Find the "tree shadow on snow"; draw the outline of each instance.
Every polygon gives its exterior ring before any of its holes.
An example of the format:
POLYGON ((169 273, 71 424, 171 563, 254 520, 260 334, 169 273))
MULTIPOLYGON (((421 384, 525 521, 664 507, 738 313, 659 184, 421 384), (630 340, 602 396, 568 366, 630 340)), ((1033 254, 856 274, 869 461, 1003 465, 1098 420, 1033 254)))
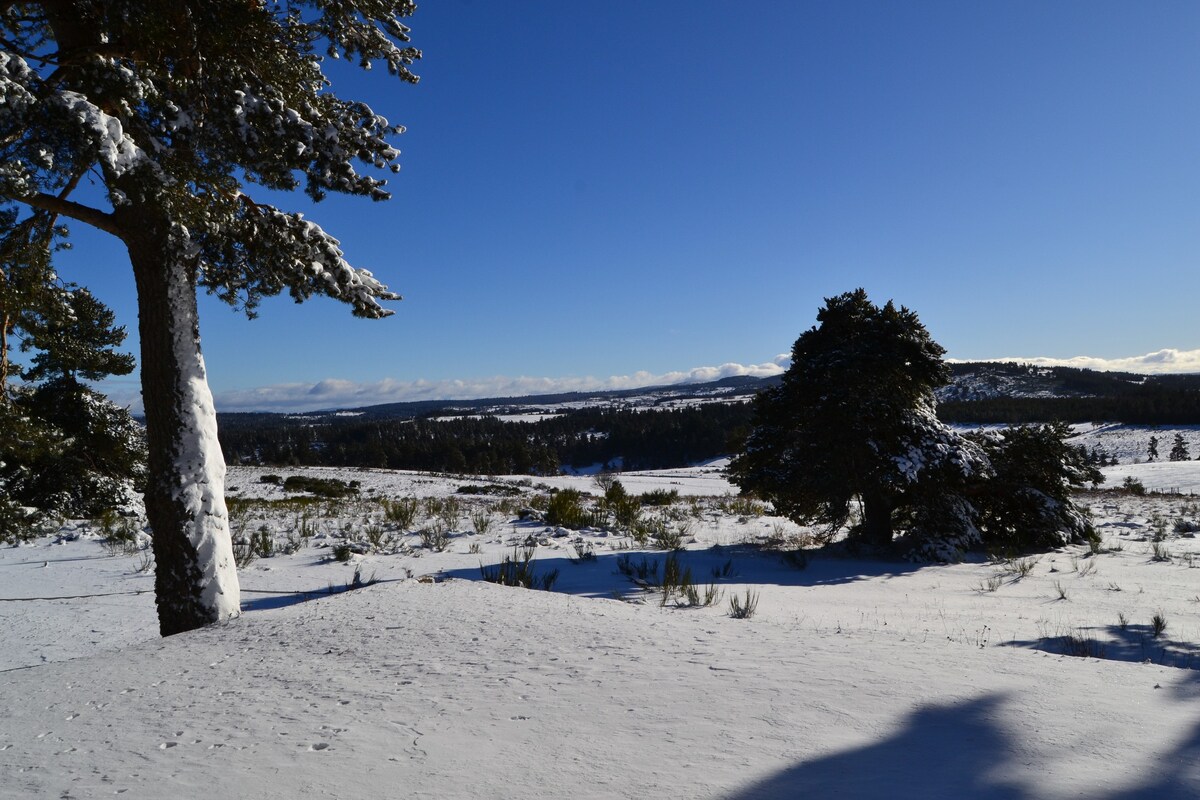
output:
POLYGON ((284 608, 301 604, 306 602, 363 588, 382 583, 394 582, 399 579, 378 579, 363 582, 358 584, 330 585, 323 589, 291 592, 242 589, 242 594, 260 595, 253 599, 243 600, 241 604, 242 613, 284 608))
MULTIPOLYGON (((691 570, 693 583, 704 586, 714 582, 718 587, 726 585, 831 586, 908 574, 921 569, 937 569, 941 565, 825 556, 818 551, 807 551, 807 565, 801 565, 778 551, 751 544, 712 547, 700 550, 683 550, 676 554, 682 568, 691 570)), ((611 597, 615 594, 625 595, 639 588, 622 572, 618 563, 625 561, 637 566, 648 565, 662 575, 664 565, 671 553, 666 551, 631 550, 597 553, 592 560, 578 562, 561 550, 538 547, 532 564, 536 576, 558 570, 559 576, 553 586, 553 591, 592 597, 611 597)), ((482 580, 481 570, 476 567, 447 570, 441 574, 447 578, 482 580)), ((483 564, 493 568, 502 556, 496 556, 483 564)), ((511 548, 504 554, 511 556, 511 548)))
POLYGON ((1092 627, 1082 627, 1033 640, 1015 640, 1004 644, 1010 646, 1031 649, 1062 655, 1141 663, 1147 662, 1163 666, 1200 671, 1200 645, 1169 640, 1169 632, 1155 638, 1151 625, 1144 624, 1129 624, 1123 627, 1116 625, 1092 627))
MULTIPOLYGON (((1021 800, 1047 796, 1038 772, 1027 766, 1030 760, 1009 731, 997 721, 1005 695, 994 694, 956 704, 926 706, 911 713, 899 730, 880 742, 800 763, 726 796, 728 800, 790 800, 797 797, 844 797, 859 800, 925 800, 948 798, 970 798, 974 800, 1021 800)), ((1152 777, 1134 786, 1110 792, 1088 791, 1086 786, 1077 787, 1093 800, 1190 800, 1200 795, 1200 724, 1177 747, 1159 757, 1152 753, 1137 757, 1129 764, 1131 773, 1145 772, 1152 777)))
POLYGON ((954 705, 930 705, 914 711, 896 732, 885 740, 860 748, 803 762, 729 796, 731 800, 790 800, 797 797, 842 797, 870 800, 969 798, 973 800, 1016 800, 1030 796, 1010 777, 1006 756, 1012 748, 1004 731, 994 721, 1004 696, 992 695, 954 705))

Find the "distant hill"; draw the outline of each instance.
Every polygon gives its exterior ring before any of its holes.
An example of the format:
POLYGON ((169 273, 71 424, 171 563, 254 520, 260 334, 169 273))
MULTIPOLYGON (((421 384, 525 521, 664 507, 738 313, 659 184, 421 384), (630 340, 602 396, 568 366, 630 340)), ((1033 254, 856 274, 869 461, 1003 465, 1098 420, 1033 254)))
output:
MULTIPOLYGON (((608 464, 634 468, 664 468, 684 465, 735 452, 753 421, 749 399, 781 379, 737 377, 710 382, 612 391, 579 392, 517 397, 405 402, 295 414, 241 413, 219 415, 221 441, 228 463, 378 467, 495 474, 552 473, 563 467, 579 469, 608 464)), ((947 422, 974 424, 1050 421, 1175 425, 1200 424, 1200 375, 1151 376, 1009 363, 952 363, 952 383, 938 391, 940 417, 947 422)))
POLYGON ((1143 375, 1062 367, 1042 367, 1013 363, 964 363, 951 365, 954 382, 938 391, 940 417, 951 422, 1014 423, 1059 420, 1070 422, 1120 422, 1132 424, 1200 424, 1200 374, 1143 375))

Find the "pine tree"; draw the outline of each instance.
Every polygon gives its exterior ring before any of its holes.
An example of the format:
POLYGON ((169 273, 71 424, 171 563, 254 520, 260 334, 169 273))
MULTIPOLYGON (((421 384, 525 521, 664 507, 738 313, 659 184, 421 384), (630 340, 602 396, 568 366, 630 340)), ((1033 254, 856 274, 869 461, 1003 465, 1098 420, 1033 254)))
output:
POLYGON ((1158 440, 1157 436, 1151 436, 1149 441, 1148 450, 1148 459, 1151 463, 1157 459, 1159 454, 1158 449, 1158 440))
POLYGON ((114 326, 112 312, 84 289, 59 283, 49 260, 60 233, 46 227, 44 214, 10 225, 0 243, 0 312, 4 370, 0 378, 0 428, 0 487, 8 507, 0 516, 9 523, 0 530, 0 539, 18 538, 30 528, 30 520, 60 515, 91 516, 127 503, 134 484, 144 476, 144 444, 142 431, 129 414, 81 382, 130 373, 135 365, 131 356, 115 351, 125 338, 124 329, 114 326), (34 354, 27 368, 15 369, 7 357, 15 340, 22 351, 34 354), (30 383, 10 381, 12 376, 30 383))
POLYGON ((1046 549, 1095 539, 1094 528, 1074 504, 1071 494, 1074 489, 1104 481, 1104 477, 1097 467, 1089 462, 1084 451, 1067 443, 1072 431, 1067 424, 1058 422, 1038 425, 1024 425, 972 434, 971 438, 984 449, 994 474, 973 488, 972 495, 979 510, 984 544, 996 551, 1011 552, 1046 549))
POLYGON ((117 236, 127 248, 138 292, 142 385, 149 449, 146 509, 153 531, 160 630, 164 636, 237 615, 241 607, 223 494, 224 468, 199 340, 195 293, 199 285, 252 314, 262 297, 287 291, 298 301, 320 293, 348 302, 358 316, 377 318, 389 313, 380 302, 399 298, 368 272, 348 265, 336 239, 305 218, 257 201, 244 191, 249 183, 280 191, 302 187, 316 201, 331 191, 385 200, 385 181, 369 172, 398 168, 390 138, 401 130, 363 104, 336 96, 322 70, 322 58, 350 58, 364 68, 381 61, 399 80, 417 82, 409 67, 418 56, 402 20, 416 9, 411 0, 299 0, 285 5, 228 0, 50 0, 37 4, 0 4, 0 209, 11 216, 18 206, 46 213, 52 226, 65 217, 117 236), (97 176, 108 202, 90 205, 74 191, 86 175, 97 176))
POLYGON ((730 478, 744 490, 770 501, 780 513, 800 523, 821 523, 833 530, 847 523, 854 498, 862 502, 864 539, 882 545, 894 538, 894 512, 926 503, 989 467, 979 448, 940 423, 936 418, 934 389, 948 382, 950 372, 942 360, 944 350, 934 342, 913 311, 888 303, 881 308, 870 302, 864 289, 830 298, 818 313, 819 324, 798 337, 792 350, 792 363, 779 386, 760 393, 755 402, 754 428, 729 468, 730 478), (921 485, 941 487, 938 492, 929 492, 921 485))
POLYGON ((1175 433, 1173 445, 1168 457, 1171 462, 1186 461, 1190 459, 1189 448, 1181 433, 1175 433))

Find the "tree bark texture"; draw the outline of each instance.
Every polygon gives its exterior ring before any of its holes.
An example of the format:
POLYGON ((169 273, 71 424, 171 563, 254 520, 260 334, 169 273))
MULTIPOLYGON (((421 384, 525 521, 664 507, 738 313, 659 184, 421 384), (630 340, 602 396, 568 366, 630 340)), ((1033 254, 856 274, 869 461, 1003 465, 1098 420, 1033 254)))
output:
POLYGON ((198 330, 195 260, 187 254, 186 233, 164 220, 143 220, 141 226, 127 225, 125 239, 133 266, 138 294, 142 390, 148 438, 148 473, 145 501, 156 564, 156 599, 161 633, 164 637, 235 617, 240 613, 240 595, 224 496, 225 463, 217 439, 215 409, 207 383, 198 330))

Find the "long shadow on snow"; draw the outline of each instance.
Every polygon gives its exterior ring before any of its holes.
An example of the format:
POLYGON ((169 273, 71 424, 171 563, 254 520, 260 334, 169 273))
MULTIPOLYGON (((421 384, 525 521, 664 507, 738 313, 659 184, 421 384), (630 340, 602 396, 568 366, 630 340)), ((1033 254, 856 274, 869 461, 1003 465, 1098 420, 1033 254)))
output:
POLYGON ((1200 645, 1187 642, 1171 641, 1167 633, 1155 638, 1150 625, 1130 624, 1123 628, 1117 625, 1085 627, 1033 640, 1015 640, 1004 644, 1009 646, 1026 648, 1064 655, 1140 663, 1147 662, 1163 666, 1195 670, 1200 670, 1200 645), (1106 632, 1106 636, 1097 639, 1097 631, 1106 632))
MULTIPOLYGON (((685 550, 678 553, 681 566, 691 569, 693 583, 703 585, 710 583, 742 585, 821 586, 848 584, 864 580, 893 577, 918 571, 937 569, 942 565, 809 555, 807 568, 798 568, 787 563, 778 552, 753 545, 731 545, 698 550, 685 550)), ((618 559, 630 558, 634 564, 657 563, 659 576, 670 552, 635 550, 597 554, 593 560, 576 563, 560 552, 537 548, 532 565, 536 577, 558 569, 559 576, 553 587, 554 591, 593 597, 612 597, 615 592, 624 594, 637 588, 618 568, 618 559)), ((442 577, 473 580, 482 580, 480 568, 460 568, 444 571, 442 577)), ((496 566, 496 561, 484 564, 488 568, 496 566)))
POLYGON ((254 599, 241 601, 241 609, 242 613, 283 608, 326 597, 382 583, 395 582, 399 579, 379 579, 356 585, 329 586, 323 589, 291 592, 243 589, 242 594, 264 595, 254 599))
POLYGON ((797 797, 845 797, 860 800, 883 800, 949 798, 970 798, 974 800, 1016 800, 1032 796, 1011 780, 1011 739, 995 720, 1005 696, 995 694, 953 705, 929 705, 912 712, 900 730, 883 740, 864 747, 799 763, 729 796, 733 800, 790 800, 797 797))
MULTIPOLYGON (((790 800, 797 797, 845 797, 860 800, 923 800, 969 797, 973 800, 1028 800, 1045 796, 1037 773, 1028 769, 1029 756, 1019 745, 1019 732, 999 723, 1002 703, 1011 699, 999 693, 951 705, 927 705, 911 713, 900 730, 883 740, 866 746, 802 762, 728 795, 726 800, 790 800)), ((1094 800, 1193 800, 1200 792, 1200 724, 1175 749, 1162 755, 1148 754, 1129 766, 1131 775, 1140 772, 1153 776, 1140 785, 1107 793, 1099 791, 1085 795, 1094 800)))

